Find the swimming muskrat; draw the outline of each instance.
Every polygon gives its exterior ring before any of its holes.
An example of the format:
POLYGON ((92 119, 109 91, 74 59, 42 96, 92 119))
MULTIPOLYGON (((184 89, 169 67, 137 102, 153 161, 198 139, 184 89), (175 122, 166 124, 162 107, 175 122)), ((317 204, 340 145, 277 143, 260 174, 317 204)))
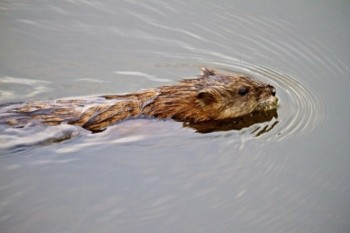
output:
POLYGON ((35 102, 4 105, 0 106, 0 122, 16 127, 22 127, 31 122, 37 122, 48 125, 56 125, 64 123, 80 126, 94 132, 102 131, 108 126, 129 118, 146 117, 153 117, 161 119, 167 119, 171 118, 177 121, 185 122, 188 126, 214 121, 224 121, 237 118, 257 112, 266 111, 276 108, 278 100, 274 87, 240 74, 224 74, 202 67, 202 73, 198 78, 182 80, 176 84, 154 88, 130 94, 108 95, 93 98, 73 99, 62 99, 50 101, 39 101, 35 102))

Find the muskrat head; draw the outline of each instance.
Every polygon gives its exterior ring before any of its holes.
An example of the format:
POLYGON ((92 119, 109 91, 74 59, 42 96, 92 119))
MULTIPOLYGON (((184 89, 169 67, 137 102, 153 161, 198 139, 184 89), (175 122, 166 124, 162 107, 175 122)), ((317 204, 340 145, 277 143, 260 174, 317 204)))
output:
POLYGON ((220 74, 213 70, 202 68, 201 83, 197 84, 200 86, 197 96, 197 101, 204 111, 205 112, 211 115, 211 119, 219 120, 223 119, 234 118, 246 115, 255 111, 264 111, 273 109, 277 107, 278 99, 276 96, 276 91, 274 87, 270 85, 254 80, 245 75, 231 74, 220 74))

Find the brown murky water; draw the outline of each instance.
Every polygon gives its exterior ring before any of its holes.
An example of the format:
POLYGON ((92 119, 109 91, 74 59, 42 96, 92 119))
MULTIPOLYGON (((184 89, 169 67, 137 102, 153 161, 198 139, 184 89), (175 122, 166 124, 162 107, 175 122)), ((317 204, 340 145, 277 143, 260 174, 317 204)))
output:
POLYGON ((0 126, 0 232, 46 232, 309 232, 348 232, 350 228, 350 177, 349 114, 350 58, 349 3, 342 1, 322 2, 286 2, 272 1, 241 3, 237 1, 171 1, 118 1, 69 0, 56 2, 44 1, 12 1, 0 3, 0 104, 11 102, 52 99, 67 97, 122 93, 172 83, 182 78, 197 76, 202 65, 225 71, 246 73, 275 86, 280 102, 277 118, 242 129, 199 134, 177 122, 142 119, 121 123, 97 135, 76 127, 65 125, 50 127, 39 126, 16 129, 0 126))

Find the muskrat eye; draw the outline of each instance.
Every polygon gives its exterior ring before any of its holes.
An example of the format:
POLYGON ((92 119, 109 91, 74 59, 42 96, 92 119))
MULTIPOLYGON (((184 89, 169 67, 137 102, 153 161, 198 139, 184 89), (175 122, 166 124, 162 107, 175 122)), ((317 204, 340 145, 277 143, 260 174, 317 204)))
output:
POLYGON ((248 88, 246 87, 241 87, 241 89, 240 87, 238 91, 239 95, 243 96, 247 94, 248 92, 248 88))

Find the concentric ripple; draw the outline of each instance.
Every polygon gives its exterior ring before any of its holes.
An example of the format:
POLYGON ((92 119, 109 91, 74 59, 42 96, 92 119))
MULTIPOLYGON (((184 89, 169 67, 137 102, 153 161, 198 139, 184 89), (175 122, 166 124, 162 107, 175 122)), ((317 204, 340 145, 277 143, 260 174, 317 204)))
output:
POLYGON ((265 123, 258 126, 252 131, 255 135, 268 140, 268 139, 281 140, 290 137, 299 137, 312 131, 324 120, 325 114, 324 105, 321 96, 317 96, 314 92, 310 90, 307 84, 301 82, 296 78, 280 72, 264 67, 257 67, 241 63, 233 68, 225 69, 231 72, 241 72, 263 81, 272 85, 277 89, 277 95, 279 99, 278 117, 267 124, 265 123), (263 133, 256 135, 257 131, 263 131, 263 133))

